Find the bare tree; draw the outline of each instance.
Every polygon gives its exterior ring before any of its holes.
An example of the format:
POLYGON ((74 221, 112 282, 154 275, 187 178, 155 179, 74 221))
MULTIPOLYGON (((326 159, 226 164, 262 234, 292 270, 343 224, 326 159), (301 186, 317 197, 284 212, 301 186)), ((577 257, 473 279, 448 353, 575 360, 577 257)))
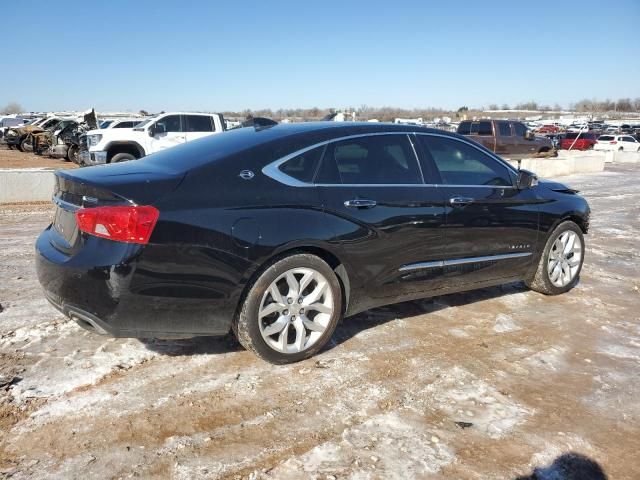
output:
POLYGON ((0 113, 7 114, 17 114, 23 112, 23 108, 22 107, 19 103, 15 102, 9 102, 0 112, 0 113))

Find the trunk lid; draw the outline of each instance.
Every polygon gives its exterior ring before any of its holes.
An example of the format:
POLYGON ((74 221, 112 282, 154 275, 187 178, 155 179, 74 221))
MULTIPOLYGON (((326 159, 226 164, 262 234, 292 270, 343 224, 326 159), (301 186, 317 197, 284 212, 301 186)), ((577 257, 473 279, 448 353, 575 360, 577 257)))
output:
POLYGON ((175 191, 187 173, 175 170, 163 165, 149 165, 142 161, 131 161, 125 163, 92 167, 74 170, 60 170, 56 172, 53 198, 56 208, 52 225, 51 244, 61 252, 70 255, 76 252, 81 246, 75 214, 78 209, 102 206, 125 205, 151 205, 163 196, 175 191))

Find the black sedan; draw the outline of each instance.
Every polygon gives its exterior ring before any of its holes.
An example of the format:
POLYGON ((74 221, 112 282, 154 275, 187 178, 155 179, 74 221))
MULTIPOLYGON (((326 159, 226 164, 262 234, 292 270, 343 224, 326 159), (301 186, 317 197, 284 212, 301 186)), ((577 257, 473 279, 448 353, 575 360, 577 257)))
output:
POLYGON ((56 173, 54 222, 36 240, 38 277, 50 302, 80 325, 95 332, 122 337, 178 337, 226 334, 232 329, 244 346, 272 363, 294 362, 315 354, 327 343, 340 319, 377 306, 521 280, 533 290, 547 294, 565 293, 578 283, 589 221, 588 203, 567 185, 539 180, 531 172, 517 170, 485 148, 457 134, 404 125, 324 122, 243 128, 198 140, 135 161, 56 173))

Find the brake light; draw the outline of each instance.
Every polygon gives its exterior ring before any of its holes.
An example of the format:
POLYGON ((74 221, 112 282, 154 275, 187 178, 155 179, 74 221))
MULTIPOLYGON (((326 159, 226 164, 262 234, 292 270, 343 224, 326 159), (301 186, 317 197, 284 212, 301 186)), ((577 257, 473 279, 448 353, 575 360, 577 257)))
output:
POLYGON ((159 216, 159 212, 154 206, 109 206, 81 209, 75 213, 77 223, 79 230, 91 235, 116 241, 131 243, 147 244, 159 216))
POLYGON ((617 144, 617 141, 613 140, 615 141, 611 141, 610 144, 617 144))

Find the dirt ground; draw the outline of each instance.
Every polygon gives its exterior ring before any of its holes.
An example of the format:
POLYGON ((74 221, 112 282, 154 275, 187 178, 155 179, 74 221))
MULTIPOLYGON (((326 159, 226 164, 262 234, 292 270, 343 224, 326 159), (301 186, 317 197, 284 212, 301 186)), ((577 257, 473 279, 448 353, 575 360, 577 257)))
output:
POLYGON ((36 155, 31 152, 21 152, 16 149, 11 150, 5 145, 0 145, 0 169, 7 168, 48 168, 59 169, 76 168, 77 165, 64 159, 57 159, 36 155))
POLYGON ((640 479, 640 245, 640 167, 610 165, 604 173, 561 178, 588 198, 594 211, 581 283, 571 292, 560 297, 545 297, 517 284, 380 308, 346 320, 337 330, 331 345, 317 357, 294 365, 275 367, 240 349, 232 337, 173 341, 112 339, 85 332, 45 303, 33 272, 33 242, 53 214, 49 206, 0 208, 0 475, 13 478, 90 478, 411 479, 640 479))

